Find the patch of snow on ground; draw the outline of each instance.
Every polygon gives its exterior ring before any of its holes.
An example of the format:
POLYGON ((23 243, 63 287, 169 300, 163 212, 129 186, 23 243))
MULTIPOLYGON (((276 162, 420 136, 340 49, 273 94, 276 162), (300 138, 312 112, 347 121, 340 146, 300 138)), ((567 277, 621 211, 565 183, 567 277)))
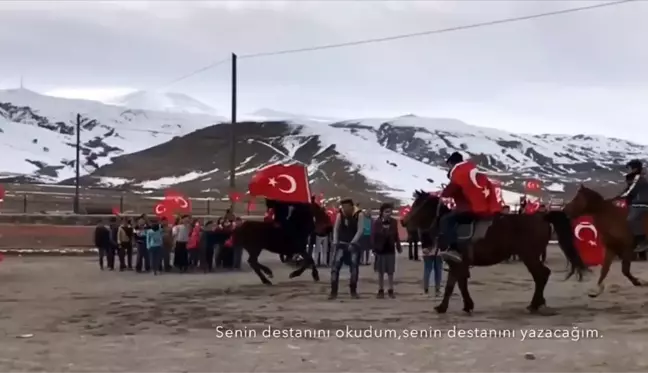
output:
POLYGON ((131 182, 134 180, 116 177, 107 177, 103 176, 105 177, 99 177, 98 180, 99 178, 98 184, 103 186, 112 187, 117 187, 131 182))
POLYGON ((565 192, 565 188, 564 184, 560 183, 553 183, 545 187, 545 189, 551 192, 565 192))
POLYGON ((205 172, 192 171, 184 175, 179 176, 163 177, 156 180, 150 180, 144 181, 138 184, 137 185, 143 188, 150 189, 160 189, 165 188, 172 185, 187 182, 213 173, 218 171, 218 167, 216 169, 205 172))

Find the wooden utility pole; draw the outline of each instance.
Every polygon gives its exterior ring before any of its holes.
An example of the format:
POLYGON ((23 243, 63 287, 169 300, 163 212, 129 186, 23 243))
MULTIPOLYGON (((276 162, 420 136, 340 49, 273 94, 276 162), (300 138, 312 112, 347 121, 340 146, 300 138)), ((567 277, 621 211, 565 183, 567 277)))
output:
POLYGON ((73 210, 75 214, 79 214, 79 196, 80 174, 80 142, 81 120, 81 114, 77 114, 76 121, 76 150, 75 173, 75 192, 73 206, 73 210))
MULTIPOLYGON (((235 192, 236 185, 235 181, 236 171, 236 134, 237 110, 237 55, 232 52, 231 79, 231 113, 230 136, 230 172, 229 179, 230 195, 235 192)), ((231 201, 232 212, 234 212, 234 202, 231 201)))

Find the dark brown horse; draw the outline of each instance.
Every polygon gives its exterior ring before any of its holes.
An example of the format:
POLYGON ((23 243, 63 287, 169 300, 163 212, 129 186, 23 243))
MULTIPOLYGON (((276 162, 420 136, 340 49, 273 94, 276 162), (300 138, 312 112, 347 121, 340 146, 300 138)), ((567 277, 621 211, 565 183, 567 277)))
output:
POLYGON ((634 251, 635 246, 634 237, 630 226, 627 221, 627 211, 615 205, 613 201, 604 199, 600 194, 593 190, 581 185, 573 199, 564 207, 563 211, 572 218, 587 215, 592 216, 597 230, 601 235, 601 239, 606 251, 597 286, 589 292, 589 297, 596 297, 604 291, 604 282, 615 256, 619 256, 622 261, 622 274, 635 286, 642 286, 643 282, 632 275, 630 271, 632 260, 635 256, 634 251))
POLYGON ((259 263, 258 258, 263 250, 265 250, 292 258, 295 254, 300 254, 304 260, 300 263, 301 265, 298 269, 290 273, 290 279, 299 276, 310 266, 312 272, 312 276, 315 281, 319 281, 319 274, 312 256, 307 252, 307 237, 314 233, 319 236, 324 236, 331 232, 332 224, 324 208, 316 203, 308 204, 293 204, 292 222, 246 221, 232 232, 231 243, 246 250, 249 256, 248 263, 264 284, 272 286, 272 282, 265 276, 273 277, 272 271, 266 266, 259 263))
MULTIPOLYGON (((573 268, 567 278, 576 273, 581 281, 583 272, 587 270, 574 245, 570 221, 564 213, 555 211, 548 213, 500 215, 487 221, 477 220, 459 225, 459 231, 470 232, 460 237, 459 244, 467 248, 464 260, 460 263, 448 261, 449 272, 443 299, 435 309, 438 313, 446 313, 456 282, 458 284, 464 303, 463 311, 470 313, 474 310, 474 303, 468 291, 469 266, 489 266, 503 262, 513 254, 517 255, 532 275, 535 285, 535 290, 530 305, 526 308, 530 311, 543 313, 545 309, 544 289, 552 271, 540 260, 550 240, 552 224, 558 237, 560 246, 573 268)), ((437 235, 439 219, 450 211, 436 196, 422 191, 415 191, 415 200, 408 215, 403 218, 404 225, 426 231, 433 236, 437 235)))

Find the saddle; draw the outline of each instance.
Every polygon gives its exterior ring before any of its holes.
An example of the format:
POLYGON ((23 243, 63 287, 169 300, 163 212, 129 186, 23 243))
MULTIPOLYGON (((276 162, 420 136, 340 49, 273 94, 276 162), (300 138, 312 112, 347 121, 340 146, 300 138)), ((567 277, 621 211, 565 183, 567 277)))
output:
POLYGON ((478 218, 468 223, 459 224, 457 228, 458 245, 465 248, 467 257, 471 263, 474 259, 474 255, 473 250, 474 244, 483 239, 484 239, 489 229, 495 220, 495 217, 491 217, 487 218, 478 218))

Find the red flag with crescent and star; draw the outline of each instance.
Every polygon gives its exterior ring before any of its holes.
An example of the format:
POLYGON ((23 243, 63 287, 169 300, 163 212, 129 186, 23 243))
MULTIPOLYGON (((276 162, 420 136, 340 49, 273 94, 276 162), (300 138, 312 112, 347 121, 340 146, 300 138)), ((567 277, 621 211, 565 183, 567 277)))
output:
POLYGON ((605 249, 597 229, 591 216, 581 216, 573 221, 574 244, 576 247, 585 265, 590 266, 602 265, 605 255, 605 249))
POLYGON ((290 165, 275 164, 264 168, 258 171, 252 178, 249 184, 249 192, 251 196, 263 196, 269 199, 286 202, 303 203, 311 203, 311 196, 306 166, 296 164, 290 165))

